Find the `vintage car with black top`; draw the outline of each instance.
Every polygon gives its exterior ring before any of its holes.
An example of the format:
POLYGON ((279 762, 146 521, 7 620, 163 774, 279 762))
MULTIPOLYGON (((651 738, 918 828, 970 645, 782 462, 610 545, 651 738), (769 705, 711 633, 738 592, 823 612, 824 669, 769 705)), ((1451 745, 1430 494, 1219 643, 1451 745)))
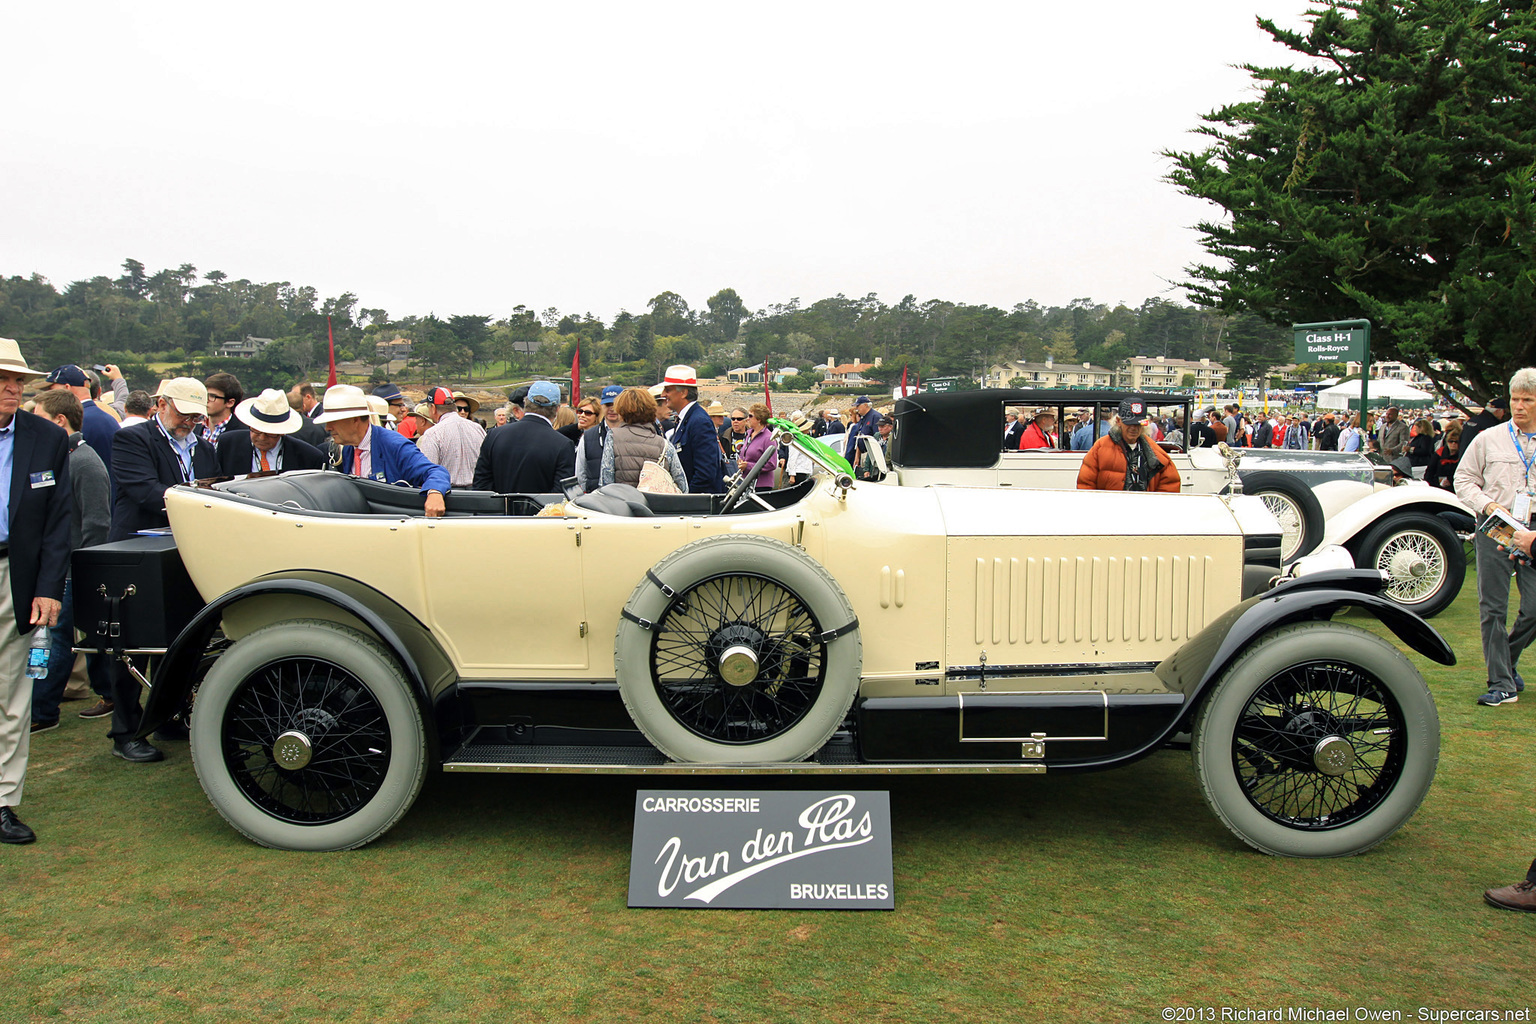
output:
POLYGON ((1351 855, 1379 843, 1411 817, 1432 781, 1440 749, 1437 710, 1421 676, 1393 643, 1333 616, 1349 608, 1375 615, 1404 645, 1446 665, 1455 657, 1432 627, 1383 596, 1380 572, 1281 570, 1279 524, 1256 497, 1028 491, 998 488, 902 488, 855 482, 841 458, 781 420, 774 427, 816 459, 822 472, 794 487, 760 494, 657 495, 614 484, 580 497, 453 491, 444 518, 426 518, 415 490, 316 470, 171 489, 165 496, 173 537, 145 537, 78 551, 74 566, 80 621, 94 624, 91 643, 149 669, 143 735, 176 715, 188 719, 193 763, 208 798, 233 827, 262 845, 299 850, 351 849, 378 838, 409 810, 428 772, 815 773, 1043 773, 1127 766, 1184 736, 1205 798, 1236 835, 1263 852, 1302 856, 1351 855), (460 584, 471 569, 500 580, 494 596, 460 584))
MULTIPOLYGON (((1347 548, 1357 567, 1383 570, 1388 576, 1387 597, 1428 618, 1447 608, 1461 590, 1466 566, 1464 546, 1447 514, 1459 522, 1468 512, 1452 494, 1417 481, 1395 486, 1391 467, 1361 454, 1264 448, 1236 448, 1242 457, 1237 471, 1245 493, 1262 497, 1282 525, 1284 564, 1327 545, 1347 548)), ((1049 409, 1063 425, 1068 414, 1090 409, 1091 434, 1096 438, 1124 398, 1144 402, 1150 416, 1191 423, 1191 396, 1096 390, 990 389, 910 396, 897 400, 886 483, 904 486, 954 485, 1073 489, 1084 452, 1070 450, 1068 431, 1062 429, 1057 448, 1001 450, 1006 408, 1049 409)), ((1232 485, 1226 460, 1214 449, 1163 444, 1172 457, 1184 493, 1224 493, 1232 485)))

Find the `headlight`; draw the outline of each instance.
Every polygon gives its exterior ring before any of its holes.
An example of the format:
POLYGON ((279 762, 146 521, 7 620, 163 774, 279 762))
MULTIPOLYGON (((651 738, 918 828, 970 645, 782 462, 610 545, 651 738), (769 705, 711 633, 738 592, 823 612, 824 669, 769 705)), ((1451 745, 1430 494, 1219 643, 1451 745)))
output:
POLYGON ((1320 548, 1292 563, 1286 575, 1290 578, 1296 578, 1317 572, 1353 569, 1355 565, 1353 558, 1344 547, 1337 545, 1329 545, 1320 548))

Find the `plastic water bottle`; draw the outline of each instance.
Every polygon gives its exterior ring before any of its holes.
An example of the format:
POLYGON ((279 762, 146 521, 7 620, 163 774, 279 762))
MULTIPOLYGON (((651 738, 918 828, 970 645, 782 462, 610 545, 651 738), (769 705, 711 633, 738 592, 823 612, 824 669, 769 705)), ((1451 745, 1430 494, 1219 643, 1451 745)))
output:
POLYGON ((46 677, 52 644, 50 630, 47 625, 40 625, 31 636, 26 675, 30 678, 37 679, 46 677))

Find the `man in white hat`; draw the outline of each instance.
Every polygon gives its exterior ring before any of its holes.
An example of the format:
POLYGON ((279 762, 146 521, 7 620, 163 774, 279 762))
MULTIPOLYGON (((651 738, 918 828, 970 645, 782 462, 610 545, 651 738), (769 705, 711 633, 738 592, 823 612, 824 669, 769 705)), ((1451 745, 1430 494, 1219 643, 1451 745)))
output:
POLYGON ((392 483, 403 481, 420 489, 424 497, 425 514, 430 518, 445 515, 445 496, 452 487, 447 471, 427 459, 412 442, 395 431, 371 424, 368 397, 357 386, 340 384, 327 389, 323 401, 324 411, 313 420, 327 429, 342 448, 338 469, 347 474, 392 483))
POLYGON ((325 457, 319 450, 294 436, 305 420, 302 414, 291 408, 284 393, 276 389, 266 389, 256 396, 236 404, 233 418, 249 430, 227 430, 221 437, 216 447, 220 475, 232 476, 289 470, 324 469, 325 457))
MULTIPOLYGON (((154 414, 145 422, 121 429, 114 435, 112 464, 113 502, 110 542, 128 539, 141 530, 167 528, 169 524, 164 508, 164 494, 170 487, 216 476, 219 472, 214 446, 198 438, 197 429, 206 417, 207 401, 205 384, 193 378, 179 377, 163 381, 157 392, 154 414)), ((113 741, 113 754, 135 764, 162 761, 165 754, 145 740, 137 739, 141 709, 141 685, 120 664, 114 667, 111 727, 107 736, 113 741)), ((160 738, 184 738, 184 730, 161 729, 160 738)))
POLYGON ((39 416, 18 416, 23 383, 43 375, 27 366, 15 340, 0 338, 0 499, 8 514, 0 519, 0 843, 19 844, 34 842, 36 834, 16 816, 15 808, 21 803, 29 746, 33 681, 25 673, 30 631, 57 623, 69 561, 72 501, 68 468, 68 435, 57 426, 39 416))
POLYGON ((147 422, 119 430, 114 436, 111 470, 114 484, 113 521, 110 541, 132 538, 139 530, 168 527, 169 523, 164 511, 164 493, 169 487, 219 475, 214 447, 198 439, 196 429, 206 416, 207 402, 205 385, 194 378, 179 377, 165 381, 155 396, 155 413, 147 422))
POLYGON ((692 366, 678 364, 669 367, 663 380, 659 385, 667 405, 676 415, 676 424, 667 436, 676 450, 686 476, 690 493, 719 493, 724 490, 723 463, 720 446, 713 423, 705 408, 698 406, 698 387, 696 373, 692 366))

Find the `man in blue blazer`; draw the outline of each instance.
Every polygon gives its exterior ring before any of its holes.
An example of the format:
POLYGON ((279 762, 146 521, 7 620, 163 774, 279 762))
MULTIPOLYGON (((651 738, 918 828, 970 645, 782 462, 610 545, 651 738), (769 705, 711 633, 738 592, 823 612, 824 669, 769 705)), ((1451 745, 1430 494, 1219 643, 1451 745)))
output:
POLYGON ((8 512, 0 535, 0 843, 19 844, 34 842, 36 834, 15 815, 21 800, 30 741, 30 712, 33 681, 25 672, 29 644, 26 636, 38 626, 57 623, 69 560, 72 500, 68 470, 68 434, 42 417, 18 414, 23 383, 42 375, 27 366, 14 340, 0 338, 0 498, 8 512))
POLYGON ((325 427, 342 447, 339 470, 348 474, 390 483, 405 482, 419 489, 425 498, 425 515, 440 518, 446 511, 444 496, 452 489, 447 471, 426 458, 413 442, 394 431, 371 424, 368 397, 354 385, 334 385, 325 392, 323 411, 314 421, 325 427))
POLYGON ((714 424, 706 409, 699 406, 697 378, 693 367, 679 364, 669 367, 660 388, 668 407, 676 413, 676 427, 667 435, 677 452, 687 479, 689 493, 720 493, 724 491, 723 459, 714 424))

